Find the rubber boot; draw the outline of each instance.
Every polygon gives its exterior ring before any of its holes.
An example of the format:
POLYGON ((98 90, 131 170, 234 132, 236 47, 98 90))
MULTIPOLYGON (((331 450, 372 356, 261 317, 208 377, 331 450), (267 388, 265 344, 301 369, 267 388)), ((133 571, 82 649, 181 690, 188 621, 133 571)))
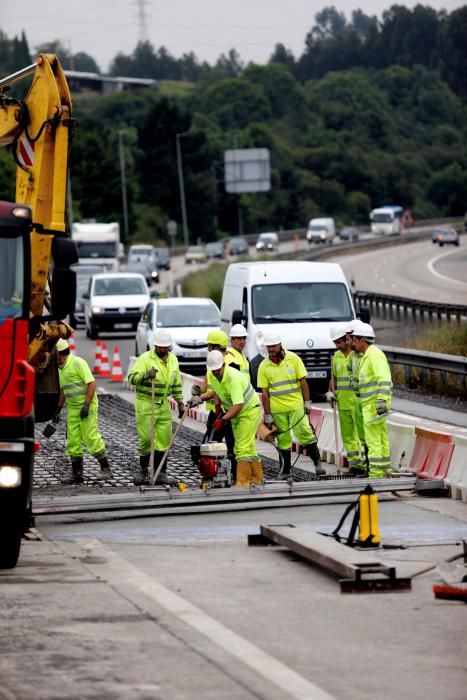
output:
POLYGON ((291 450, 279 450, 282 457, 282 469, 278 477, 278 478, 282 480, 286 480, 290 477, 291 463, 291 450))
POLYGON ((257 458, 251 462, 251 483, 257 486, 263 485, 263 471, 261 459, 257 458))
POLYGON ((148 469, 150 457, 151 455, 147 454, 139 456, 140 465, 140 469, 135 473, 133 481, 134 485, 148 485, 149 483, 148 469))
POLYGON ((317 443, 316 441, 312 443, 309 443, 306 447, 307 453, 313 462, 315 466, 315 470, 316 476, 326 475, 326 471, 323 467, 321 463, 321 459, 317 443))
MULTIPOLYGON (((167 475, 167 460, 166 460, 159 474, 155 483, 159 485, 178 486, 178 480, 173 477, 167 475)), ((159 465, 165 453, 164 451, 159 451, 155 450, 154 453, 154 473, 156 472, 159 465)))
POLYGON ((244 460, 237 460, 237 477, 235 485, 236 487, 245 488, 249 488, 250 484, 251 472, 251 462, 244 460))
POLYGON ((97 480, 101 481, 106 480, 110 480, 113 476, 109 463, 107 455, 98 460, 101 467, 101 473, 97 476, 97 480))
POLYGON ((71 458, 72 475, 64 480, 62 480, 62 484, 67 485, 75 485, 80 484, 84 482, 83 473, 83 458, 71 458))

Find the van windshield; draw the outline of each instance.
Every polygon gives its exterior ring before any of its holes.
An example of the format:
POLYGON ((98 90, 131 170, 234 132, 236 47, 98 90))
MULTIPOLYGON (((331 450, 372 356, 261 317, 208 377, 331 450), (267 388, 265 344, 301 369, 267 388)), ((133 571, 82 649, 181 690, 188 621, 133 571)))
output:
POLYGON ((254 323, 275 323, 340 321, 349 321, 354 317, 347 288, 343 283, 282 283, 280 284, 257 285, 252 288, 252 312, 254 323))

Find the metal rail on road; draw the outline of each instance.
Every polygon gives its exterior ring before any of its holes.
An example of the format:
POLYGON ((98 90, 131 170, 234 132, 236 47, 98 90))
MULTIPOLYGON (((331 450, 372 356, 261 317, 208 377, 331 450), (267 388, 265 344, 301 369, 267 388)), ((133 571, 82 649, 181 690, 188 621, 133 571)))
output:
POLYGON ((414 490, 417 482, 416 477, 403 476, 389 479, 363 479, 349 478, 329 480, 325 479, 313 482, 271 482, 260 488, 249 489, 231 488, 215 488, 204 491, 200 489, 184 491, 163 487, 155 487, 136 494, 95 496, 55 497, 33 499, 33 516, 89 515, 101 513, 118 514, 122 517, 155 515, 174 515, 184 513, 200 513, 212 511, 221 511, 242 510, 303 505, 310 505, 317 497, 337 497, 361 494, 366 484, 371 483, 372 488, 379 493, 385 493, 414 490))
POLYGON ((432 321, 433 319, 460 322, 467 319, 467 306, 460 304, 450 304, 422 301, 398 296, 364 291, 354 291, 353 296, 357 312, 363 307, 367 307, 375 314, 398 321, 408 320, 410 315, 412 321, 427 320, 432 321))

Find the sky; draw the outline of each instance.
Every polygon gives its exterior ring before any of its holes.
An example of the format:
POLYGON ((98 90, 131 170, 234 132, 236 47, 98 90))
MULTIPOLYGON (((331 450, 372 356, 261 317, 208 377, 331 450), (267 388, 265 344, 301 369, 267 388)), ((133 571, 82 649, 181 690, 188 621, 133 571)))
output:
MULTIPOLYGON (((244 62, 266 63, 278 42, 282 43, 298 57, 303 51, 305 36, 314 23, 314 15, 326 5, 333 5, 349 19, 353 10, 360 9, 367 14, 379 16, 393 4, 403 4, 412 9, 418 1, 402 3, 392 0, 234 0, 110 0, 46 0, 45 4, 37 0, 0 0, 0 29, 11 39, 25 30, 32 56, 38 45, 58 39, 73 53, 83 51, 94 57, 103 73, 117 53, 131 54, 140 38, 147 38, 156 49, 164 45, 175 58, 193 51, 199 60, 214 63, 221 54, 235 48, 244 62), (142 24, 139 19, 141 13, 145 18, 145 34, 142 34, 142 24)), ((467 3, 454 0, 421 0, 421 4, 451 11, 467 3)))

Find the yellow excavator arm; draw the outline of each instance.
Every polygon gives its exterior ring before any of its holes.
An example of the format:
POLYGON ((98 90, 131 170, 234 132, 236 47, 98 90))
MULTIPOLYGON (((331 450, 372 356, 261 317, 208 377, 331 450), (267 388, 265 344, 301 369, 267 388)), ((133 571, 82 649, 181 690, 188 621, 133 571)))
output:
MULTIPOLYGON (((56 56, 42 53, 34 64, 0 80, 0 147, 11 145, 17 166, 16 183, 16 202, 27 205, 32 209, 33 225, 31 236, 31 318, 38 319, 51 311, 50 288, 50 277, 54 239, 65 232, 65 224, 69 145, 74 123, 72 119, 72 101, 64 73, 56 56), (8 96, 9 86, 32 75, 32 82, 23 100, 8 96)), ((29 361, 37 368, 43 368, 48 364, 50 351, 59 337, 68 337, 71 331, 67 325, 59 321, 49 321, 45 324, 36 324, 36 332, 29 342, 29 361)))

